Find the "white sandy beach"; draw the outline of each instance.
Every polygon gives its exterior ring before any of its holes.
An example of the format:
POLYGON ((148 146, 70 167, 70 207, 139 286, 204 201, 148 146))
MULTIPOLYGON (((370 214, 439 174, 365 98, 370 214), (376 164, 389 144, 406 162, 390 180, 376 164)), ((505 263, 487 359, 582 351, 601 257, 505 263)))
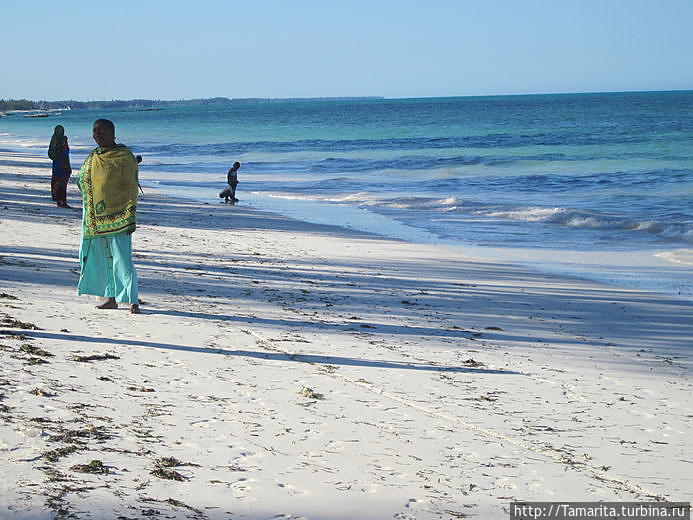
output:
POLYGON ((693 428, 691 363, 693 344, 693 304, 650 293, 555 276, 468 257, 440 248, 397 241, 335 227, 308 224, 248 208, 175 199, 146 188, 133 241, 143 314, 95 310, 96 298, 76 296, 81 205, 74 183, 67 190, 71 210, 54 207, 49 194, 49 161, 7 151, 0 153, 0 294, 1 331, 0 400, 0 519, 110 518, 378 520, 387 519, 507 518, 510 500, 690 501, 693 487, 693 428), (91 468, 103 474, 78 471, 93 460, 91 468))

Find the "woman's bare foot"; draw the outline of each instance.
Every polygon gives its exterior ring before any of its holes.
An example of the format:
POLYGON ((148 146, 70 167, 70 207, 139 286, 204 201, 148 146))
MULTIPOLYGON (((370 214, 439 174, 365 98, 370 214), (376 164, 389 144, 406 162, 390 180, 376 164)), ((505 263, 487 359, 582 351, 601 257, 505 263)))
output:
POLYGON ((140 314, 141 312, 138 304, 131 304, 130 308, 130 312, 133 314, 140 314))
POLYGON ((108 298, 105 302, 101 304, 96 306, 97 309, 117 309, 118 305, 115 299, 116 298, 110 297, 112 298, 108 298))

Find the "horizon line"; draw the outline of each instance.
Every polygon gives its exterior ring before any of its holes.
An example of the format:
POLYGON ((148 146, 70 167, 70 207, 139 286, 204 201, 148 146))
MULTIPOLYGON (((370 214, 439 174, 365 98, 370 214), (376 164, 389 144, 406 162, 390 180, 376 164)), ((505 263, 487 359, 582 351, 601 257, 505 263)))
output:
POLYGON ((575 91, 507 93, 450 95, 430 96, 394 96, 372 95, 315 96, 283 97, 255 97, 251 96, 239 97, 215 96, 204 97, 174 98, 169 99, 140 97, 134 98, 94 99, 63 99, 59 100, 16 98, 0 98, 4 102, 16 101, 43 102, 53 103, 71 101, 83 103, 113 102, 124 101, 144 101, 177 102, 220 99, 235 101, 251 100, 270 101, 293 100, 347 100, 352 99, 357 100, 361 99, 386 100, 429 99, 466 98, 493 97, 513 97, 547 95, 571 95, 594 94, 658 93, 693 92, 693 88, 683 88, 681 89, 651 90, 600 90, 573 92, 575 91))

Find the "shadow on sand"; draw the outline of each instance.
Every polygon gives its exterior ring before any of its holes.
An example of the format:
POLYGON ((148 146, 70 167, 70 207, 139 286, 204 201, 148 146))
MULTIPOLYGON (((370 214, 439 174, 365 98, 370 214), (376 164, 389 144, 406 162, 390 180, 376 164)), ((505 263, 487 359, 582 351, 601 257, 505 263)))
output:
POLYGON ((327 356, 308 354, 291 354, 279 352, 267 352, 247 350, 231 350, 215 348, 206 348, 119 338, 107 338, 29 330, 16 331, 0 330, 0 334, 8 335, 20 333, 28 337, 61 341, 82 342, 93 344, 124 345, 139 347, 163 349, 196 353, 246 357, 272 361, 314 364, 323 364, 358 367, 385 369, 396 369, 426 371, 505 375, 523 375, 518 372, 505 370, 487 369, 478 367, 446 366, 429 363, 391 361, 353 358, 338 356, 327 356))

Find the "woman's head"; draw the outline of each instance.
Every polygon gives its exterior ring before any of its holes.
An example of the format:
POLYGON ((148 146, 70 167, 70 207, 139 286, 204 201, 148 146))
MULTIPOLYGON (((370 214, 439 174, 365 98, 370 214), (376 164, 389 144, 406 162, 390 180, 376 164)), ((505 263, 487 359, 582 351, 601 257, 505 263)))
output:
POLYGON ((115 145, 115 126, 112 121, 105 119, 99 119, 94 122, 93 129, 93 137, 98 146, 107 148, 115 145))
POLYGON ((48 155, 51 159, 56 160, 63 146, 67 145, 67 139, 64 134, 64 129, 62 125, 56 125, 50 142, 49 148, 48 155))

